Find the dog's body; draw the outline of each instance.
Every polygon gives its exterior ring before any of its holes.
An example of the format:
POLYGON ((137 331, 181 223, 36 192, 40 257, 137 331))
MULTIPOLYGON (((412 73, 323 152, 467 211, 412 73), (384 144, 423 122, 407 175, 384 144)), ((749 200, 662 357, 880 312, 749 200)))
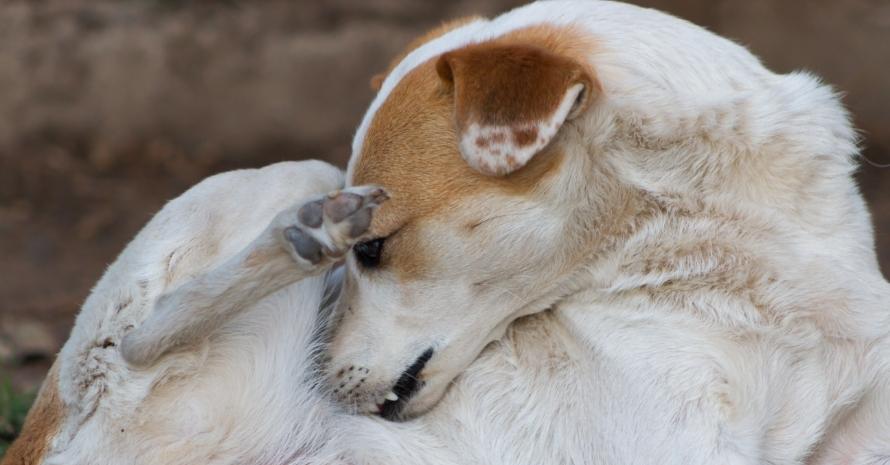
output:
MULTIPOLYGON (((868 214, 853 181, 854 133, 835 95, 807 74, 770 74, 744 49, 682 21, 653 11, 607 2, 535 3, 497 18, 445 26, 393 66, 357 134, 346 183, 382 185, 393 196, 375 216, 367 235, 384 243, 380 263, 349 257, 330 361, 333 395, 357 411, 384 411, 403 370, 422 381, 399 393, 398 410, 422 416, 401 424, 348 414, 315 385, 316 314, 323 298, 325 260, 281 282, 255 284, 270 295, 202 328, 192 344, 153 361, 173 345, 165 339, 172 329, 149 324, 158 297, 189 284, 203 290, 205 270, 240 269, 231 259, 246 251, 262 264, 268 255, 249 253, 279 210, 339 186, 336 170, 318 165, 281 165, 214 178, 172 203, 139 235, 96 286, 42 393, 24 434, 7 459, 13 463, 183 463, 439 463, 877 464, 890 462, 890 289, 877 268, 868 214), (148 367, 133 369, 116 348, 135 325, 129 357, 148 367), (507 72, 478 71, 479 63, 502 63, 507 72), (551 83, 544 89, 515 88, 515 82, 551 83)), ((246 280, 250 273, 224 273, 224 287, 246 280)))

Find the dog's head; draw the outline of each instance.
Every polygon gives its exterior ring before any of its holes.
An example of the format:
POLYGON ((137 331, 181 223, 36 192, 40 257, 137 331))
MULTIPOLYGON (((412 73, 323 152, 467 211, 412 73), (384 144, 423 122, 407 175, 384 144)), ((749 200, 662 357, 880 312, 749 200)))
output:
POLYGON ((590 213, 575 200, 586 193, 575 190, 590 167, 585 130, 580 127, 603 92, 584 56, 592 45, 572 28, 538 27, 519 30, 495 39, 463 46, 429 57, 408 70, 401 67, 417 56, 411 54, 391 72, 357 135, 347 182, 382 184, 392 195, 391 201, 379 210, 372 226, 375 239, 356 246, 347 263, 347 278, 339 310, 341 319, 331 346, 334 394, 363 412, 380 412, 390 418, 422 412, 438 400, 450 382, 517 317, 545 309, 558 294, 576 265, 578 249, 588 236, 577 231, 577 216, 590 213))
MULTIPOLYGON (((550 308, 581 289, 611 289, 616 279, 638 273, 623 283, 634 289, 668 276, 659 269, 710 261, 673 242, 691 217, 717 223, 752 217, 756 231, 762 216, 821 237, 844 223, 850 233, 870 244, 867 217, 837 221, 863 209, 848 183, 855 136, 835 95, 805 73, 781 76, 770 73, 745 49, 690 24, 653 11, 611 2, 538 2, 492 20, 447 25, 427 36, 391 68, 356 134, 346 183, 380 185, 387 189, 392 199, 377 212, 370 230, 375 239, 356 246, 350 256, 329 355, 335 396, 365 412, 380 412, 388 419, 421 413, 437 403, 449 385, 515 318, 550 308), (631 240, 650 234, 645 247, 631 240)), ((871 252, 853 248, 850 256, 865 257, 871 252)))

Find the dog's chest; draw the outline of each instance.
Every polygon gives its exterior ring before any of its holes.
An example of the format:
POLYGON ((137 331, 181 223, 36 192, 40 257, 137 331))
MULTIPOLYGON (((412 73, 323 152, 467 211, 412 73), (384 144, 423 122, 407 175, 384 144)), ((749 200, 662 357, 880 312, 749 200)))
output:
MULTIPOLYGON (((618 309, 588 308, 583 313, 567 312, 539 314, 516 322, 503 340, 490 347, 458 381, 437 412, 441 434, 460 444, 481 463, 497 463, 501 457, 510 457, 510 463, 543 463, 559 456, 559 463, 682 463, 700 462, 731 449, 751 450, 750 438, 757 437, 762 451, 776 463, 792 463, 803 458, 820 439, 839 403, 857 394, 836 390, 836 368, 826 361, 820 341, 801 345, 799 336, 755 332, 745 335, 731 335, 691 318, 677 316, 655 317, 622 312, 618 309), (533 442, 542 437, 551 438, 552 449, 535 451, 497 446, 533 442), (665 447, 677 451, 665 462, 665 447), (494 444, 481 450, 477 444, 494 444)), ((840 357, 854 357, 853 351, 839 351, 840 357)))

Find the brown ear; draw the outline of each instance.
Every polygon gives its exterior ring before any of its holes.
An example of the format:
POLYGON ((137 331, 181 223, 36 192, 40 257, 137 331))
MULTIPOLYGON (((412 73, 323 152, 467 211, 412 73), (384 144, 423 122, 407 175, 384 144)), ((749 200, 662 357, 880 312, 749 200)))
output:
POLYGON ((444 54, 437 62, 437 71, 442 80, 453 87, 455 105, 454 110, 462 157, 472 168, 486 175, 497 176, 509 174, 525 165, 552 140, 564 122, 580 114, 592 99, 592 94, 598 91, 598 85, 582 65, 573 60, 530 45, 478 44, 444 54))

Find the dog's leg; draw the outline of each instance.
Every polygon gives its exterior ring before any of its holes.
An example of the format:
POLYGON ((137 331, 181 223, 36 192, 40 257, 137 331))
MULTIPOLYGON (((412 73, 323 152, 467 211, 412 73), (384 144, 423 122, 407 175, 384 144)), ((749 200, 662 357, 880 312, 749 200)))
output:
POLYGON ((382 189, 371 186, 361 186, 334 192, 281 212, 260 235, 241 251, 215 268, 200 273, 177 288, 159 297, 149 318, 124 338, 121 348, 124 359, 133 366, 142 367, 150 365, 168 350, 210 333, 242 309, 283 287, 303 278, 324 272, 366 234, 371 221, 373 209, 388 198, 382 189))

